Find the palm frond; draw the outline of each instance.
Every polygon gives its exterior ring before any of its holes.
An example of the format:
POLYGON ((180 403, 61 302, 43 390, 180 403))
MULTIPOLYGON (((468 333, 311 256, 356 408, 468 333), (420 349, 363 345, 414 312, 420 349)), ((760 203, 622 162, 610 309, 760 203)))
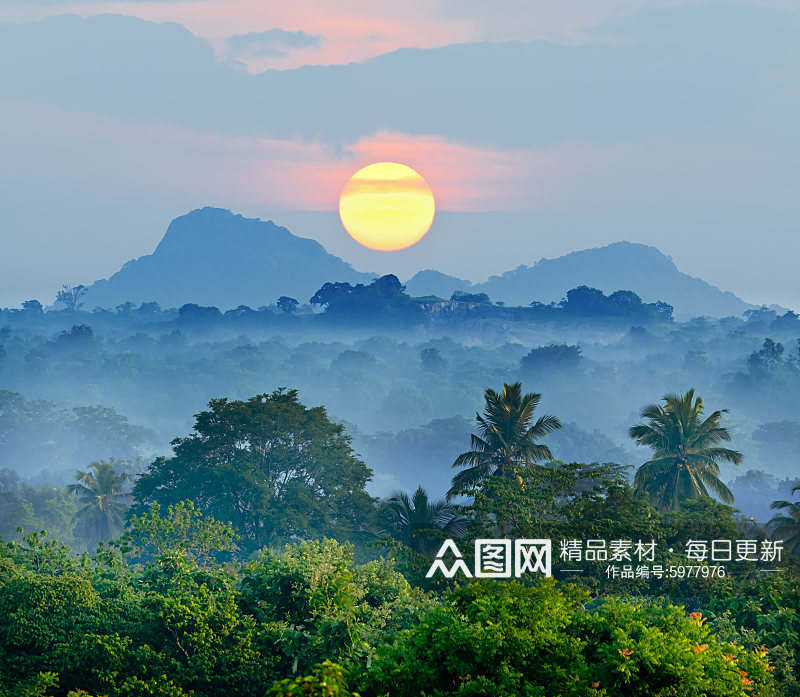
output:
POLYGON ((637 444, 652 448, 654 457, 639 468, 634 479, 636 488, 647 492, 654 503, 663 510, 678 510, 681 500, 706 495, 711 491, 725 503, 733 503, 733 493, 719 478, 719 462, 741 463, 744 456, 739 452, 719 445, 731 440, 729 431, 718 424, 726 410, 717 410, 703 420, 703 400, 691 389, 683 394, 670 393, 663 396, 663 405, 651 404, 642 409, 641 416, 649 422, 637 424, 629 428, 629 435, 637 444))
POLYGON ((532 463, 551 460, 553 456, 548 447, 536 441, 561 427, 561 423, 556 417, 549 415, 542 416, 533 423, 534 413, 541 399, 541 393, 527 393, 523 395, 521 383, 504 384, 502 394, 488 387, 484 394, 485 407, 482 414, 475 414, 479 433, 471 435, 471 449, 459 455, 453 463, 453 468, 464 467, 468 468, 454 476, 451 488, 447 494, 448 499, 458 493, 478 486, 483 479, 532 463))

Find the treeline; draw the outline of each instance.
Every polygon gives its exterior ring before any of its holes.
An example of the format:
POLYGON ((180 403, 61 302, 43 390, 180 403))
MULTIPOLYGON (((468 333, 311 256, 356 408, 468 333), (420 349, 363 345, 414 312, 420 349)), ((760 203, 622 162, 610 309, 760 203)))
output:
POLYGON ((129 460, 141 455, 141 447, 146 440, 152 440, 154 434, 147 429, 129 423, 127 417, 108 407, 96 406, 82 406, 62 410, 47 400, 26 400, 21 394, 7 390, 0 390, 0 468, 20 469, 31 463, 38 463, 38 470, 47 470, 53 475, 66 469, 84 467, 88 462, 108 457, 129 460))
MULTIPOLYGON (((522 321, 570 321, 577 318, 620 318, 644 323, 672 321, 673 308, 665 302, 645 303, 633 291, 619 290, 607 296, 598 289, 582 286, 570 290, 560 302, 547 304, 532 300, 529 307, 507 307, 501 302, 494 304, 485 293, 473 294, 457 291, 451 297, 449 302, 434 296, 419 298, 409 296, 396 276, 388 273, 366 285, 337 282, 327 282, 304 304, 294 298, 282 296, 271 306, 262 306, 256 309, 245 305, 223 312, 217 307, 188 303, 176 309, 162 309, 157 302, 146 302, 137 307, 131 302, 122 303, 113 311, 97 307, 91 315, 121 315, 135 321, 173 320, 176 324, 272 324, 295 315, 305 316, 305 321, 314 321, 314 306, 323 311, 321 315, 339 322, 355 323, 368 322, 373 326, 420 324, 455 314, 462 317, 522 321)), ((22 309, 6 309, 2 311, 11 323, 42 320, 46 314, 39 300, 27 300, 22 305, 22 309)), ((57 303, 64 305, 64 313, 77 314, 84 305, 80 300, 85 290, 82 286, 70 289, 58 293, 57 303)))

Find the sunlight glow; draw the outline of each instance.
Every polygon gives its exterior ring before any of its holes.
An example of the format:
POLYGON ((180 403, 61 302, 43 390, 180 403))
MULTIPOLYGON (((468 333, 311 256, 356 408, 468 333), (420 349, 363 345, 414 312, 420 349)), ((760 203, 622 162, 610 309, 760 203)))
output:
POLYGON ((340 198, 339 207, 340 218, 345 228, 352 238, 365 247, 381 251, 394 251, 406 248, 418 242, 430 229, 435 213, 435 201, 432 191, 424 179, 412 167, 392 162, 380 162, 365 167, 356 172, 346 184, 340 198))

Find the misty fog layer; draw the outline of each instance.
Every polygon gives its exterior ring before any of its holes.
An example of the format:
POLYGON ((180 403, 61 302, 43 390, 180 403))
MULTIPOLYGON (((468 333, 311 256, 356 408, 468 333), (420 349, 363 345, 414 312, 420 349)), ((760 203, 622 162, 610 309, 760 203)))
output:
POLYGON ((65 484, 76 469, 107 457, 134 461, 141 471, 154 456, 170 454, 170 440, 190 434, 194 416, 214 397, 242 399, 282 387, 296 388, 305 405, 324 405, 332 419, 345 423, 356 450, 375 473, 369 489, 378 496, 423 485, 435 496, 449 488, 454 458, 467 447, 485 388, 521 380, 525 390, 542 393, 540 412, 556 415, 565 426, 545 439, 555 458, 565 461, 608 462, 638 466, 648 459, 648 451, 636 448, 627 435, 643 406, 694 386, 710 410, 729 408, 723 420, 733 435, 733 446, 745 454, 743 466, 723 465, 723 478, 737 495, 736 507, 763 522, 770 518, 769 502, 786 496, 799 471, 796 456, 800 443, 800 403, 793 397, 800 387, 800 319, 791 312, 781 315, 766 309, 747 312, 745 316, 675 322, 665 313, 641 303, 617 316, 604 316, 598 311, 560 312, 564 307, 503 308, 478 295, 410 302, 402 291, 391 290, 402 303, 364 307, 364 316, 351 316, 352 307, 339 303, 330 290, 324 314, 283 297, 280 306, 226 311, 194 305, 164 311, 154 303, 120 305, 116 310, 67 310, 44 312, 35 305, 0 313, 0 467, 16 470, 22 479, 65 484))

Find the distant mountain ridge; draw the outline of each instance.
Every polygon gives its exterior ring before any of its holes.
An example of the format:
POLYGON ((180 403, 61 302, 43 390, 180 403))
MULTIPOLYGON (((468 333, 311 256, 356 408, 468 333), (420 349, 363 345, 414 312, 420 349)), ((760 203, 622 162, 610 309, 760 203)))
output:
POLYGON ((672 260, 654 247, 638 243, 623 241, 602 247, 573 252, 554 259, 543 259, 530 266, 520 266, 499 276, 493 276, 483 283, 472 284, 468 281, 429 270, 419 272, 406 283, 408 291, 414 295, 435 295, 448 298, 456 290, 488 294, 492 301, 502 301, 509 305, 527 305, 533 300, 546 303, 561 300, 569 290, 583 284, 609 293, 619 290, 633 290, 646 302, 665 301, 673 306, 677 317, 738 315, 753 307, 729 291, 724 291, 702 280, 679 271, 672 260))
MULTIPOLYGON (((208 207, 192 211, 173 220, 153 253, 128 262, 111 277, 95 282, 84 297, 86 307, 113 307, 129 300, 136 303, 156 301, 164 307, 178 307, 187 303, 216 306, 224 310, 245 304, 255 308, 274 303, 282 294, 306 303, 325 282, 370 283, 378 274, 360 272, 315 241, 293 235, 289 230, 270 221, 246 218, 223 209, 208 207)), ((406 283, 408 293, 415 297, 434 295, 448 299, 455 290, 488 294, 493 301, 524 306, 535 300, 544 303, 561 300, 569 289, 585 284, 609 293, 619 290, 632 290, 646 302, 664 301, 674 306, 676 317, 739 315, 752 306, 732 294, 679 271, 671 259, 654 247, 630 242, 618 242, 607 246, 574 252, 554 259, 543 259, 530 266, 522 266, 478 284, 432 270, 420 271, 406 283)))
POLYGON ((316 241, 295 236, 288 230, 272 222, 246 218, 224 209, 205 207, 174 219, 153 253, 128 262, 108 279, 96 281, 88 290, 84 300, 86 307, 113 307, 126 301, 139 302, 156 301, 164 307, 178 307, 187 303, 216 306, 225 309, 246 305, 257 307, 274 303, 284 294, 305 304, 325 281, 369 283, 376 275, 357 271, 349 264, 330 254, 316 241))

